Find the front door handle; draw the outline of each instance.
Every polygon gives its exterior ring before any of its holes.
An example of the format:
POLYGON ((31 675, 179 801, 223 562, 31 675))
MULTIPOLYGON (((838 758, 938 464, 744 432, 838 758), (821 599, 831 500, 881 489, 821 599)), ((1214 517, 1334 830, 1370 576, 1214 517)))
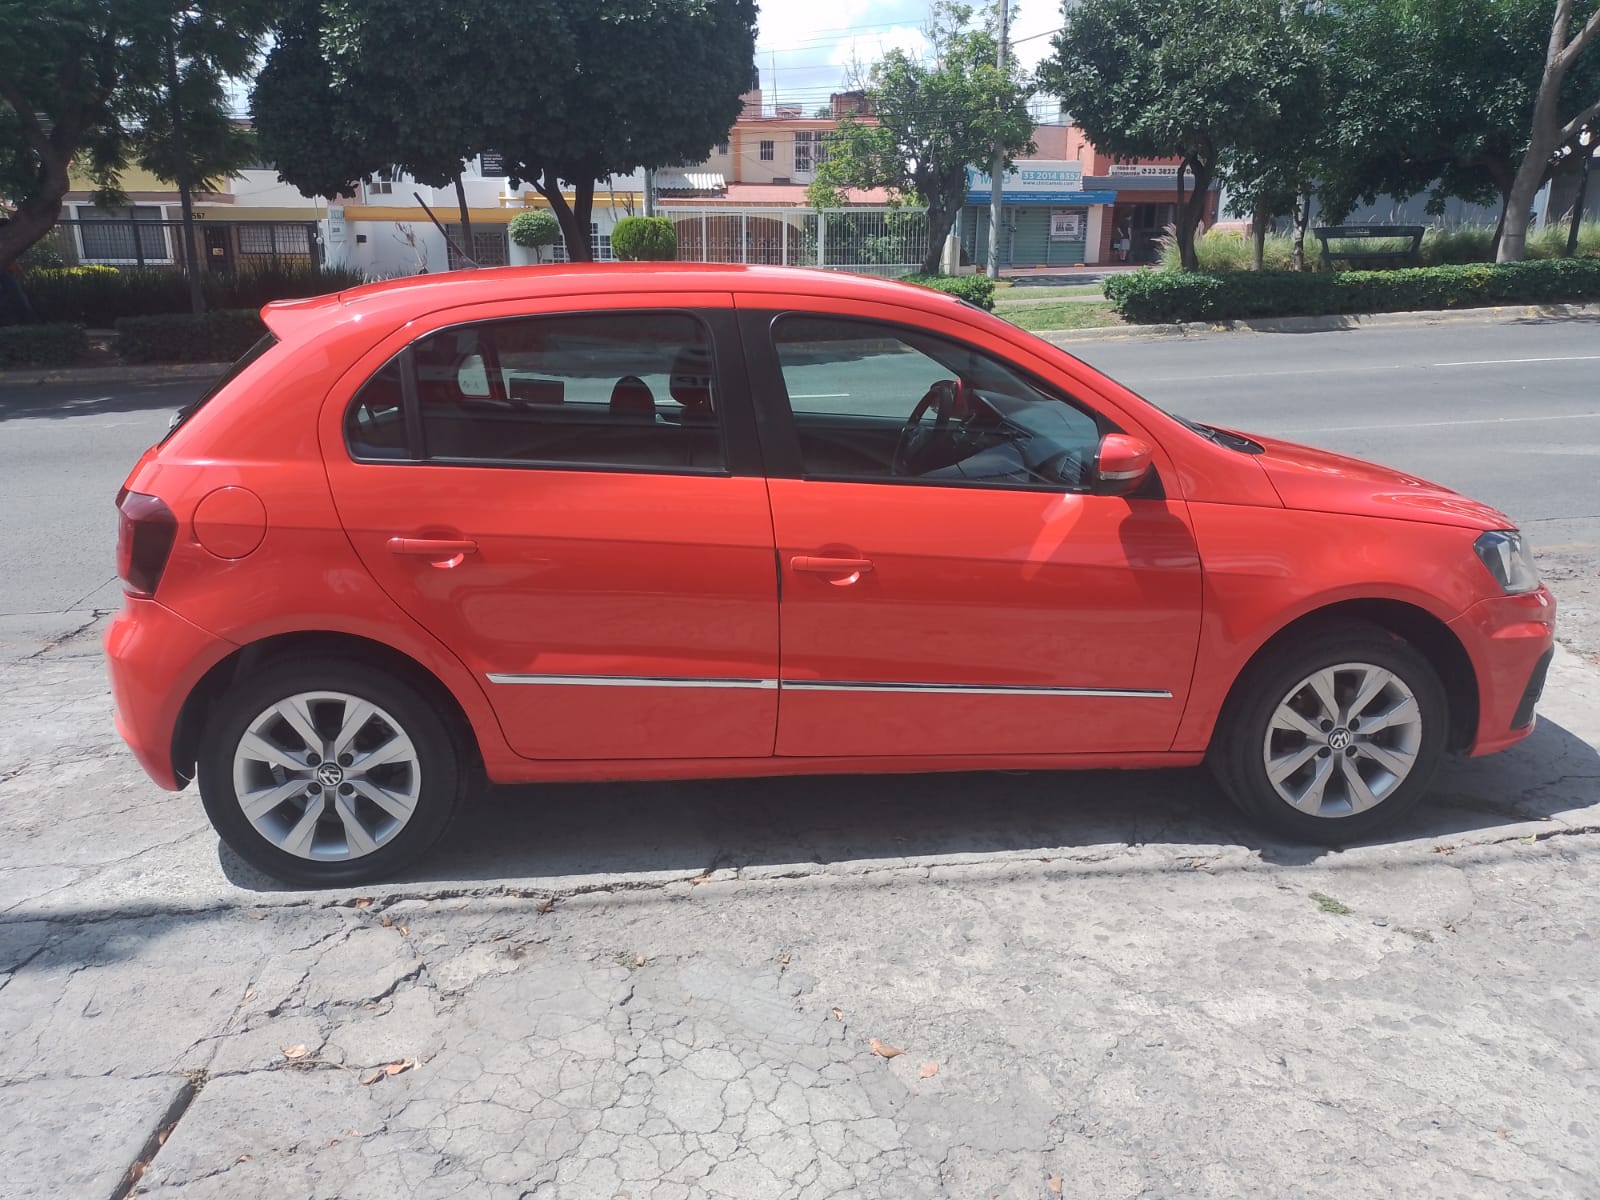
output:
POLYGON ((875 569, 871 559, 856 557, 803 556, 793 556, 790 561, 791 569, 798 573, 816 574, 828 577, 828 582, 836 586, 849 586, 859 581, 862 575, 875 569))
POLYGON ((422 538, 395 536, 389 539, 387 545, 390 552, 399 555, 427 558, 438 566, 454 566, 459 564, 467 554, 477 553, 478 546, 474 540, 462 538, 422 538))

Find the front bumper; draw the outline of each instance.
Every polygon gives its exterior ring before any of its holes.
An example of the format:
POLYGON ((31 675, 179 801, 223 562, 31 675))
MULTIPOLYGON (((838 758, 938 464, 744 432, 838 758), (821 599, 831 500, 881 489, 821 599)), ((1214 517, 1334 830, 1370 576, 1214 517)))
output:
POLYGON ((1534 729, 1533 706, 1553 652, 1556 605, 1548 589, 1542 585, 1532 592, 1480 601, 1449 624, 1469 654, 1478 683, 1478 726, 1468 753, 1475 756, 1500 752, 1526 737, 1534 729))
POLYGON ((204 631, 156 601, 126 598, 122 608, 109 625, 104 640, 114 706, 116 728, 148 775, 162 788, 180 791, 188 782, 178 774, 173 761, 174 733, 185 701, 207 671, 238 647, 226 640, 204 631))

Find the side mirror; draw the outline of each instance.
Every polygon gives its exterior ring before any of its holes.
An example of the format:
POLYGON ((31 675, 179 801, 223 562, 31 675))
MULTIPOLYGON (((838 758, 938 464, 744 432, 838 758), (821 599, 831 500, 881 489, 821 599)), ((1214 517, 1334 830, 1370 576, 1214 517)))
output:
POLYGON ((1130 495, 1142 486, 1149 474, 1153 449, 1141 439, 1118 433, 1109 433, 1101 439, 1095 465, 1096 491, 1103 495, 1130 495))

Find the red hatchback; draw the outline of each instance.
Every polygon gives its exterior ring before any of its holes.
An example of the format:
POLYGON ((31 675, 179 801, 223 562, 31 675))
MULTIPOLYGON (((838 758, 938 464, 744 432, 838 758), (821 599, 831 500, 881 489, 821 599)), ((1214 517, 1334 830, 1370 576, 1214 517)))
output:
POLYGON ((1554 609, 1521 537, 1503 514, 1419 479, 1313 449, 1196 424, 1163 412, 1059 349, 944 294, 894 282, 800 270, 662 265, 487 270, 386 283, 265 309, 269 334, 136 465, 120 496, 119 570, 128 598, 106 637, 119 729, 156 783, 176 790, 194 776, 216 830, 243 858, 285 881, 337 885, 392 874, 436 840, 479 769, 497 782, 1211 764, 1228 793, 1260 822, 1297 839, 1339 843, 1367 836, 1418 801, 1444 750, 1490 754, 1527 735, 1552 649, 1554 609))

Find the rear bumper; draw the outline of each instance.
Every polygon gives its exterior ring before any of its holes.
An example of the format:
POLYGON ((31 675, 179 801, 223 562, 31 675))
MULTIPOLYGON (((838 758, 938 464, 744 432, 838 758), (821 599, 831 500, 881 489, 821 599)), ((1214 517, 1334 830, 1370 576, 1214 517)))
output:
POLYGON ((176 770, 173 759, 174 735, 180 712, 191 691, 208 670, 238 647, 205 631, 155 601, 125 598, 123 607, 109 625, 104 640, 114 706, 116 728, 148 775, 161 787, 178 791, 188 783, 176 770))
POLYGON ((1534 706, 1553 652, 1556 606, 1548 589, 1542 586, 1532 593, 1487 599, 1469 609, 1449 624, 1472 659, 1478 685, 1479 721, 1469 753, 1475 756, 1502 751, 1526 737, 1534 727, 1534 706))

